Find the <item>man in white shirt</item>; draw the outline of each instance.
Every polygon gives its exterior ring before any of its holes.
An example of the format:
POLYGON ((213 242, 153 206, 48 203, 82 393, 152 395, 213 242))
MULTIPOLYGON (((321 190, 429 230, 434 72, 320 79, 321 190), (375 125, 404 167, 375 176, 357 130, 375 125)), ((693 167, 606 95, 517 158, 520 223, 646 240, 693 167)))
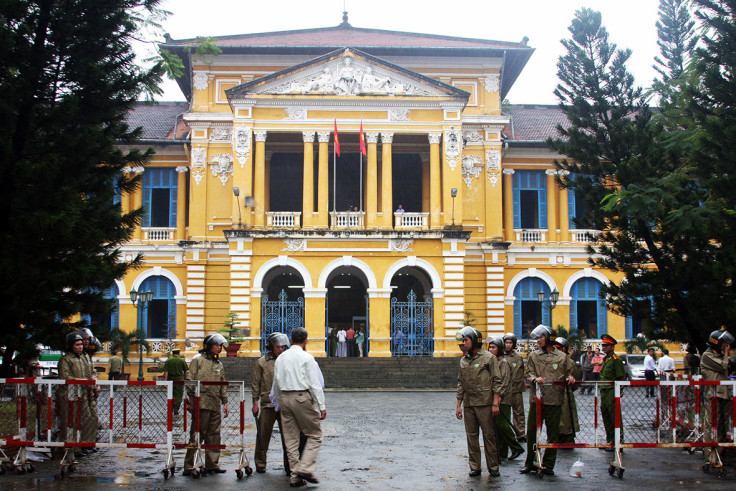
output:
MULTIPOLYGON (((644 365, 645 381, 656 381, 656 364, 654 360, 655 353, 655 349, 651 346, 647 351, 644 361, 644 365)), ((654 386, 646 386, 645 389, 647 398, 655 396, 655 390, 654 386)))
POLYGON ((674 361, 669 355, 669 351, 663 348, 662 351, 663 354, 660 358, 658 362, 658 370, 660 373, 660 375, 666 378, 666 373, 675 373, 675 366, 674 361))
POLYGON ((280 409, 283 425, 283 431, 287 454, 292 473, 290 483, 291 488, 305 485, 305 481, 312 483, 319 483, 313 473, 316 468, 316 461, 322 439, 320 421, 326 418, 325 398, 314 357, 305 351, 307 343, 307 330, 301 327, 292 329, 291 348, 278 357, 275 364, 272 390, 276 404, 280 409), (299 440, 301 432, 307 439, 302 455, 299 456, 299 440), (315 401, 319 408, 315 409, 315 401))

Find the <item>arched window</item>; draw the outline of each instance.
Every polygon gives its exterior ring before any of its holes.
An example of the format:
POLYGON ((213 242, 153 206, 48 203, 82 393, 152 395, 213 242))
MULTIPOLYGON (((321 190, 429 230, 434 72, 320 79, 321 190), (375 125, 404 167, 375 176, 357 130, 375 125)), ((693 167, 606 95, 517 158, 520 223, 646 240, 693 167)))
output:
POLYGON ((538 299, 538 292, 543 291, 545 300, 549 298, 551 292, 547 284, 542 280, 538 278, 525 278, 518 283, 514 289, 514 333, 520 338, 528 338, 531 331, 539 324, 544 324, 549 326, 551 323, 551 316, 548 302, 540 303, 538 299))
POLYGON ((143 281, 138 291, 144 292, 150 290, 154 292, 153 299, 142 314, 142 328, 147 338, 159 339, 163 339, 167 338, 172 339, 176 338, 176 304, 175 297, 176 293, 174 284, 167 278, 163 276, 152 276, 143 281))
POLYGON ((607 332, 607 311, 605 301, 600 296, 601 282, 595 279, 590 277, 577 280, 573 285, 571 289, 570 314, 570 325, 571 329, 576 329, 584 333, 585 337, 590 338, 600 338, 601 335, 607 332))

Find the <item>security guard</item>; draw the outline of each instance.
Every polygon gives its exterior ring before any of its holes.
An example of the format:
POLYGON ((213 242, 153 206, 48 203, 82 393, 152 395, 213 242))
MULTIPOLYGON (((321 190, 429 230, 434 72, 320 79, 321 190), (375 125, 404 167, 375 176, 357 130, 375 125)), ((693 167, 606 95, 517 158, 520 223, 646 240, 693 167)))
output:
MULTIPOLYGON (((574 393, 575 387, 567 385, 564 389, 563 403, 561 407, 561 419, 558 443, 575 443, 575 436, 580 430, 576 403, 574 393)), ((566 355, 569 368, 572 371, 574 378, 579 379, 579 375, 574 362, 568 355, 569 348, 569 344, 568 340, 562 337, 556 337, 555 342, 555 347, 566 355)))
MULTIPOLYGON (((711 333, 706 343, 708 347, 701 357, 701 374, 704 381, 728 380, 728 366, 730 346, 734 341, 734 337, 728 332, 724 330, 716 330, 711 333)), ((717 430, 717 441, 724 441, 726 434, 731 411, 730 406, 731 397, 729 386, 719 386, 714 390, 718 401, 717 408, 718 413, 717 430)), ((704 442, 713 442, 711 418, 711 410, 701 411, 703 415, 704 442)), ((704 453, 706 464, 719 465, 717 453, 706 447, 704 453)), ((713 394, 713 386, 704 391, 704 399, 709 409, 713 394)))
MULTIPOLYGON (((524 467, 519 470, 523 475, 534 471, 535 447, 537 442, 536 429, 536 386, 545 382, 566 381, 570 385, 575 383, 575 379, 567 362, 567 357, 561 352, 554 349, 553 341, 555 337, 555 333, 551 327, 540 324, 530 333, 530 338, 537 341, 539 349, 531 353, 527 361, 526 378, 530 383, 530 405, 527 426, 529 430, 527 437, 527 455, 524 467)), ((547 438, 549 443, 558 443, 562 403, 564 394, 564 387, 552 385, 541 386, 542 404, 541 417, 546 426, 547 438)), ((557 450, 553 448, 546 448, 541 464, 542 472, 547 475, 554 475, 554 467, 556 460, 557 450)))
MULTIPOLYGON (((283 434, 280 413, 276 412, 274 406, 269 397, 273 382, 273 375, 275 362, 279 355, 289 347, 289 340, 286 334, 277 332, 269 335, 266 344, 267 354, 259 358, 253 368, 252 381, 252 413, 257 419, 258 427, 255 454, 256 472, 261 473, 266 472, 267 455, 274 424, 278 420, 281 435, 283 434)), ((285 469, 289 469, 288 461, 285 457, 285 469)), ((290 475, 290 471, 286 473, 290 475)))
POLYGON ((499 366, 502 382, 500 410, 501 414, 500 417, 495 418, 496 429, 498 437, 498 450, 500 458, 507 458, 509 447, 511 450, 511 455, 507 459, 511 461, 519 457, 525 450, 519 443, 516 437, 510 421, 511 415, 511 369, 507 360, 503 353, 505 343, 501 337, 493 337, 488 340, 488 346, 490 353, 497 357, 499 361, 499 366))
MULTIPOLYGON (((211 385, 201 384, 200 389, 199 424, 200 439, 207 445, 220 445, 221 415, 220 407, 222 404, 225 417, 229 415, 227 385, 211 385)), ((189 371, 189 379, 197 381, 209 381, 226 382, 223 366, 219 359, 219 355, 224 347, 229 345, 223 336, 219 334, 205 336, 203 343, 203 348, 199 351, 201 355, 192 360, 189 371)), ((206 449, 205 454, 205 468, 207 472, 222 473, 227 472, 219 466, 220 449, 206 449)), ((194 467, 194 459, 197 448, 188 448, 186 452, 183 475, 191 475, 194 467)), ((190 386, 188 390, 191 411, 194 411, 194 388, 190 386)), ((190 444, 195 443, 195 425, 191 424, 190 444)))
MULTIPOLYGON (((93 409, 100 386, 76 385, 64 385, 59 388, 58 397, 60 420, 60 438, 64 441, 77 441, 73 434, 68 434, 67 427, 74 428, 79 424, 81 431, 80 438, 82 442, 96 442, 98 424, 93 409), (79 400, 80 413, 72 415, 73 424, 69 425, 68 400, 79 400), (81 416, 81 421, 77 421, 78 414, 81 416)), ((82 336, 75 332, 67 335, 67 353, 61 357, 58 363, 58 378, 65 380, 94 380, 96 377, 89 357, 85 354, 82 336)), ((63 465, 73 463, 73 452, 67 452, 64 457, 63 465)), ((92 448, 85 448, 80 452, 86 455, 92 452, 92 448)))
MULTIPOLYGON (((613 337, 605 333, 601 337, 601 348, 605 355, 601 368, 600 375, 600 381, 608 381, 625 380, 626 376, 623 361, 614 354, 614 347, 617 342, 613 337)), ((607 385, 601 385, 600 389, 601 395, 601 409, 602 417, 606 433, 606 440, 608 444, 613 445, 615 433, 615 414, 614 387, 607 385)), ((608 447, 606 451, 612 451, 614 447, 608 447)), ((621 435, 623 438, 623 429, 621 435)))
POLYGON ((517 431, 519 443, 526 441, 524 405, 523 394, 526 390, 526 386, 524 378, 524 360, 516 350, 517 344, 517 337, 512 333, 508 333, 503 336, 504 345, 504 356, 507 360, 511 369, 511 404, 513 415, 513 424, 517 431))
POLYGON ((456 339, 462 342, 467 350, 466 354, 461 358, 458 379, 456 416, 460 421, 465 415, 465 426, 469 456, 470 477, 480 476, 481 459, 479 443, 479 429, 482 429, 486 462, 491 476, 500 477, 493 418, 499 414, 502 385, 498 361, 495 356, 482 349, 482 338, 479 331, 471 327, 465 327, 456 333, 456 339))
POLYGON ((178 415, 182 401, 184 388, 184 380, 189 369, 185 360, 179 356, 181 351, 179 348, 174 348, 171 355, 166 361, 163 366, 164 376, 164 380, 177 382, 173 387, 173 414, 178 415))

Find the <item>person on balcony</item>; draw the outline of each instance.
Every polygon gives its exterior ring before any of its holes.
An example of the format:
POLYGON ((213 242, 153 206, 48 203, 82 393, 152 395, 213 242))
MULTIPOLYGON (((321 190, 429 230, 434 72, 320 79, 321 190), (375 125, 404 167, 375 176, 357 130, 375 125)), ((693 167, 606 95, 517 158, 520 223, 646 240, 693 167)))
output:
POLYGON ((396 209, 395 213, 400 214, 402 214, 406 211, 403 209, 403 205, 399 204, 397 209, 396 209))

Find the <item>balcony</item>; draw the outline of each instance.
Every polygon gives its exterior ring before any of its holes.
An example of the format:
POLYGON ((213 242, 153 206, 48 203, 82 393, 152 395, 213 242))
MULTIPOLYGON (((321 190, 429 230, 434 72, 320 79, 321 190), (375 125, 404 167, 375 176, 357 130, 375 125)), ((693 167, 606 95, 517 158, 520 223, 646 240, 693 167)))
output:
POLYGON ((533 243, 546 241, 547 229, 515 229, 514 231, 516 238, 516 242, 533 243))
POLYGON ((405 212, 401 213, 394 213, 394 229, 429 229, 428 222, 429 213, 422 213, 405 212))
POLYGON ((142 227, 143 235, 143 240, 158 241, 173 241, 176 229, 175 227, 142 227))
POLYGON ((300 228, 301 226, 300 222, 301 212, 266 212, 266 226, 274 228, 300 228))
POLYGON ((581 243, 587 243, 594 242, 601 231, 590 229, 575 229, 571 230, 570 229, 571 239, 572 242, 581 243))
POLYGON ((364 220, 365 212, 359 212, 330 212, 330 228, 335 229, 360 229, 364 228, 364 220))

